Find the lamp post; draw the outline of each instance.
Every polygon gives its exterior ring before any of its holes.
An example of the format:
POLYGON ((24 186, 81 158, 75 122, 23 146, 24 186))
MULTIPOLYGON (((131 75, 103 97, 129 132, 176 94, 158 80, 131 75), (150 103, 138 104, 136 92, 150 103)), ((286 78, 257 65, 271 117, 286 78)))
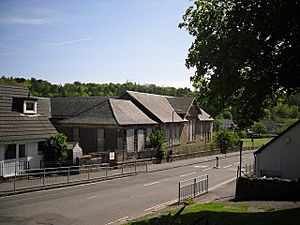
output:
POLYGON ((242 162, 242 153, 243 141, 240 141, 239 145, 240 151, 240 161, 239 172, 239 176, 241 176, 242 162))

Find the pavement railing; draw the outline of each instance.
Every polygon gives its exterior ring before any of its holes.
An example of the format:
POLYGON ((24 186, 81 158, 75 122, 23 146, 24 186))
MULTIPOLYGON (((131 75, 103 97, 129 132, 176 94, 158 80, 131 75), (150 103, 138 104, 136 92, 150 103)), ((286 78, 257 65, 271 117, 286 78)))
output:
POLYGON ((178 201, 179 203, 188 198, 193 198, 208 192, 208 174, 204 175, 186 180, 179 182, 178 191, 178 201))
POLYGON ((17 173, 13 176, 9 177, 9 179, 3 179, 0 184, 0 194, 6 192, 40 188, 57 185, 68 184, 85 181, 107 179, 119 176, 134 174, 142 172, 147 172, 148 164, 147 162, 131 162, 129 163, 124 163, 117 166, 111 167, 104 167, 100 164, 79 166, 61 167, 51 168, 35 169, 23 170, 22 173, 17 173))

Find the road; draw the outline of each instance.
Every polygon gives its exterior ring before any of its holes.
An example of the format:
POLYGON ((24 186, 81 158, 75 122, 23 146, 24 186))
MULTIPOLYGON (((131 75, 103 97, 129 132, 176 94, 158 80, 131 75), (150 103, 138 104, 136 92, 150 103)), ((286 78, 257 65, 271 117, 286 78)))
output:
MULTIPOLYGON (((177 199, 178 191, 178 182, 184 180, 198 176, 208 174, 209 178, 209 187, 211 191, 225 182, 235 177, 237 166, 239 162, 239 156, 228 158, 224 158, 220 159, 220 165, 219 169, 214 168, 215 162, 209 161, 181 167, 145 174, 89 184, 35 192, 0 198, 0 224, 16 224, 20 225, 37 224, 43 224, 102 225, 111 225, 120 224, 125 221, 151 212, 159 209, 177 199)), ((243 163, 249 163, 253 162, 253 154, 248 154, 243 157, 243 163)))

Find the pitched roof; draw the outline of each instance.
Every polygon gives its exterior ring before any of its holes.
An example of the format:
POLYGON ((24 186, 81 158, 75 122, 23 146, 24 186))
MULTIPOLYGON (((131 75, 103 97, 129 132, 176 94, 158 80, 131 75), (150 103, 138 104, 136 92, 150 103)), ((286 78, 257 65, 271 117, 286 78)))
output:
POLYGON ((104 96, 95 96, 85 97, 79 96, 81 97, 59 97, 51 98, 51 116, 52 118, 63 119, 72 117, 91 108, 100 103, 108 99, 110 97, 104 96))
POLYGON ((213 121, 214 119, 206 112, 201 108, 199 106, 200 111, 200 115, 199 113, 198 117, 200 121, 213 121))
POLYGON ((152 120, 135 106, 131 101, 122 99, 107 99, 89 109, 74 116, 68 119, 61 121, 62 124, 77 124, 110 125, 116 126, 121 125, 137 125, 156 124, 156 122, 152 120))
POLYGON ((27 99, 31 99, 29 90, 25 86, 3 85, 1 83, 0 88, 0 143, 11 143, 25 141, 33 141, 44 140, 56 134, 57 132, 48 119, 46 114, 43 110, 38 103, 37 115, 26 115, 19 111, 13 110, 13 103, 14 99, 18 98, 27 99))
POLYGON ((129 91, 125 92, 134 100, 141 104, 144 108, 161 122, 163 123, 174 122, 181 122, 185 121, 175 112, 174 114, 174 110, 172 106, 168 100, 166 96, 152 94, 144 93, 129 91))
POLYGON ((167 97, 167 99, 176 112, 176 113, 181 114, 187 114, 187 113, 189 109, 193 103, 194 102, 194 98, 192 97, 167 97))
POLYGON ((256 154, 255 155, 259 153, 265 149, 265 148, 273 143, 278 139, 284 135, 289 131, 291 130, 299 124, 300 124, 300 119, 293 124, 283 131, 277 136, 270 141, 268 142, 252 154, 256 154))

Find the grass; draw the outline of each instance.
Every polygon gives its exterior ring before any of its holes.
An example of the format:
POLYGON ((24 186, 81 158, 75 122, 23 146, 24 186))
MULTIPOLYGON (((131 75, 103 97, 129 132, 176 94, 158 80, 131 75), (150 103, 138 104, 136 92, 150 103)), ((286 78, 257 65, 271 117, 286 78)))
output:
POLYGON ((254 146, 256 147, 260 147, 273 139, 272 137, 268 138, 257 138, 253 139, 253 143, 251 140, 251 138, 248 138, 242 139, 243 143, 243 147, 250 147, 254 146))
POLYGON ((204 204, 197 204, 186 207, 178 218, 173 222, 174 215, 179 211, 179 208, 170 212, 171 213, 151 218, 146 218, 129 223, 127 225, 174 225, 176 224, 189 225, 241 225, 239 224, 248 225, 252 224, 259 225, 283 225, 281 224, 289 225, 300 224, 300 208, 285 209, 265 208, 260 207, 253 209, 253 206, 249 206, 241 204, 209 203, 204 204))

